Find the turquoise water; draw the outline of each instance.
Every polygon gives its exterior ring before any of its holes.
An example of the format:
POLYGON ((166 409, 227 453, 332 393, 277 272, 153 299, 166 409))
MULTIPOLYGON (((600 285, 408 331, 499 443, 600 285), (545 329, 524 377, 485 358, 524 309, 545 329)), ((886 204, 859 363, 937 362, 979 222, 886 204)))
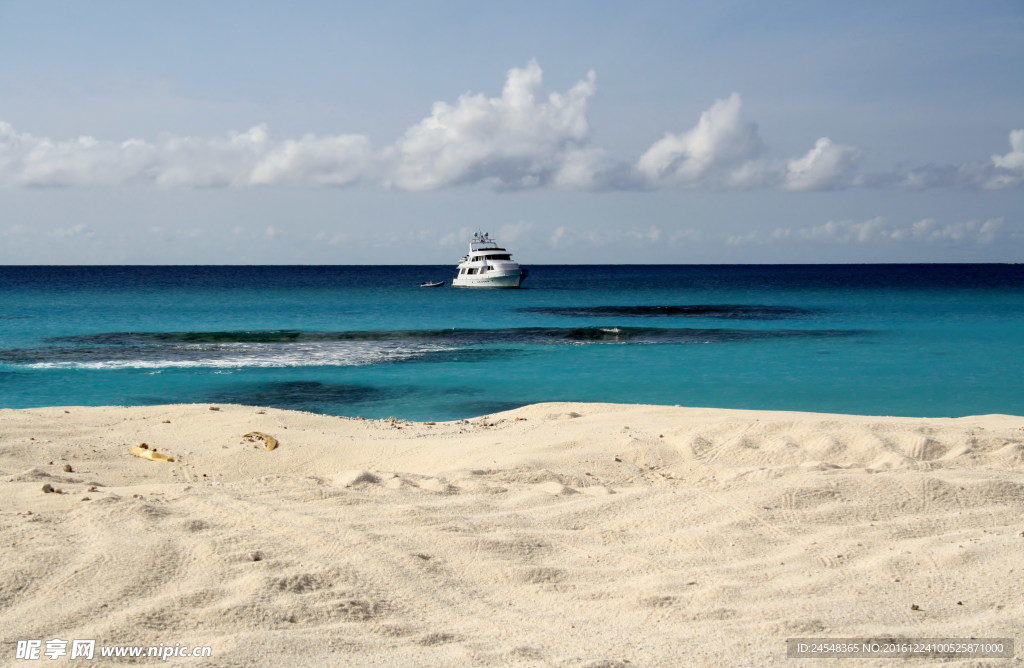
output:
POLYGON ((1017 265, 642 266, 541 266, 533 266, 521 290, 423 289, 420 281, 451 278, 452 267, 0 267, 0 406, 17 408, 47 405, 133 405, 190 402, 246 403, 353 416, 443 420, 475 416, 539 401, 597 401, 916 416, 956 416, 991 413, 1024 414, 1020 353, 1024 346, 1024 267, 1017 265))

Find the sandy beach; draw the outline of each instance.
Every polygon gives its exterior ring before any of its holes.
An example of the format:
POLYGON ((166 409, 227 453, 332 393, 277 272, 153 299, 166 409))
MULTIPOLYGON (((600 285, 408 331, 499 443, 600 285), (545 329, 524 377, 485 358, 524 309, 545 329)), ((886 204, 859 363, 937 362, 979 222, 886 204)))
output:
MULTIPOLYGON (((34 665, 15 658, 18 641, 94 639, 98 646, 207 646, 210 658, 131 659, 135 664, 192 666, 445 665, 627 666, 788 664, 786 639, 896 636, 906 638, 1024 638, 1024 417, 994 415, 953 419, 920 419, 624 405, 538 404, 465 421, 437 423, 352 419, 232 404, 0 410, 0 664, 34 665), (175 461, 150 460, 131 452, 140 442, 175 461), (261 433, 279 442, 269 450, 261 433)), ((1020 665, 1020 646, 1015 658, 960 662, 964 665, 1020 665)), ((101 660, 51 661, 46 664, 99 665, 101 660)), ((833 659, 806 665, 866 665, 833 659)))

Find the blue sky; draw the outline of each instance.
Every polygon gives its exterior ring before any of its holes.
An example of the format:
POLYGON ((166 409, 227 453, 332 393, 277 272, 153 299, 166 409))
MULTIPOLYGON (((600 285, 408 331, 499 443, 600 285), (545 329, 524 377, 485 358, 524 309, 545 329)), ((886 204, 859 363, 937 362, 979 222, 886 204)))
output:
POLYGON ((1024 261, 1024 4, 1020 0, 973 2, 518 2, 181 2, 0 0, 0 240, 0 263, 297 263, 302 264, 453 263, 476 228, 492 232, 525 263, 672 262, 676 263, 1024 261))

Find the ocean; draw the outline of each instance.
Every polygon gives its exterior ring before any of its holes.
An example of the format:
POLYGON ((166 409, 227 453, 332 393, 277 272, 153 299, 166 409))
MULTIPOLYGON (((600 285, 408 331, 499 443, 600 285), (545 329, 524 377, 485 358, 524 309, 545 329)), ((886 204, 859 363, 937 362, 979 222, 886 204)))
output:
POLYGON ((143 405, 173 403, 240 403, 349 416, 439 421, 473 417, 543 401, 613 402, 930 417, 1002 413, 1024 415, 1024 265, 598 265, 528 265, 531 274, 519 291, 450 288, 453 266, 0 266, 0 408, 21 408, 52 405, 143 405), (427 280, 449 280, 443 288, 419 288, 427 280))

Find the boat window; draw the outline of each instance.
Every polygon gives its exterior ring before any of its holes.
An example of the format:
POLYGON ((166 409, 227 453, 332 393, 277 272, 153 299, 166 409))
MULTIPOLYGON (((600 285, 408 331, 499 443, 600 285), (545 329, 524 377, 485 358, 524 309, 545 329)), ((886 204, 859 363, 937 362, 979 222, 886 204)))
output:
POLYGON ((486 260, 511 260, 511 254, 490 254, 486 256, 486 260))

